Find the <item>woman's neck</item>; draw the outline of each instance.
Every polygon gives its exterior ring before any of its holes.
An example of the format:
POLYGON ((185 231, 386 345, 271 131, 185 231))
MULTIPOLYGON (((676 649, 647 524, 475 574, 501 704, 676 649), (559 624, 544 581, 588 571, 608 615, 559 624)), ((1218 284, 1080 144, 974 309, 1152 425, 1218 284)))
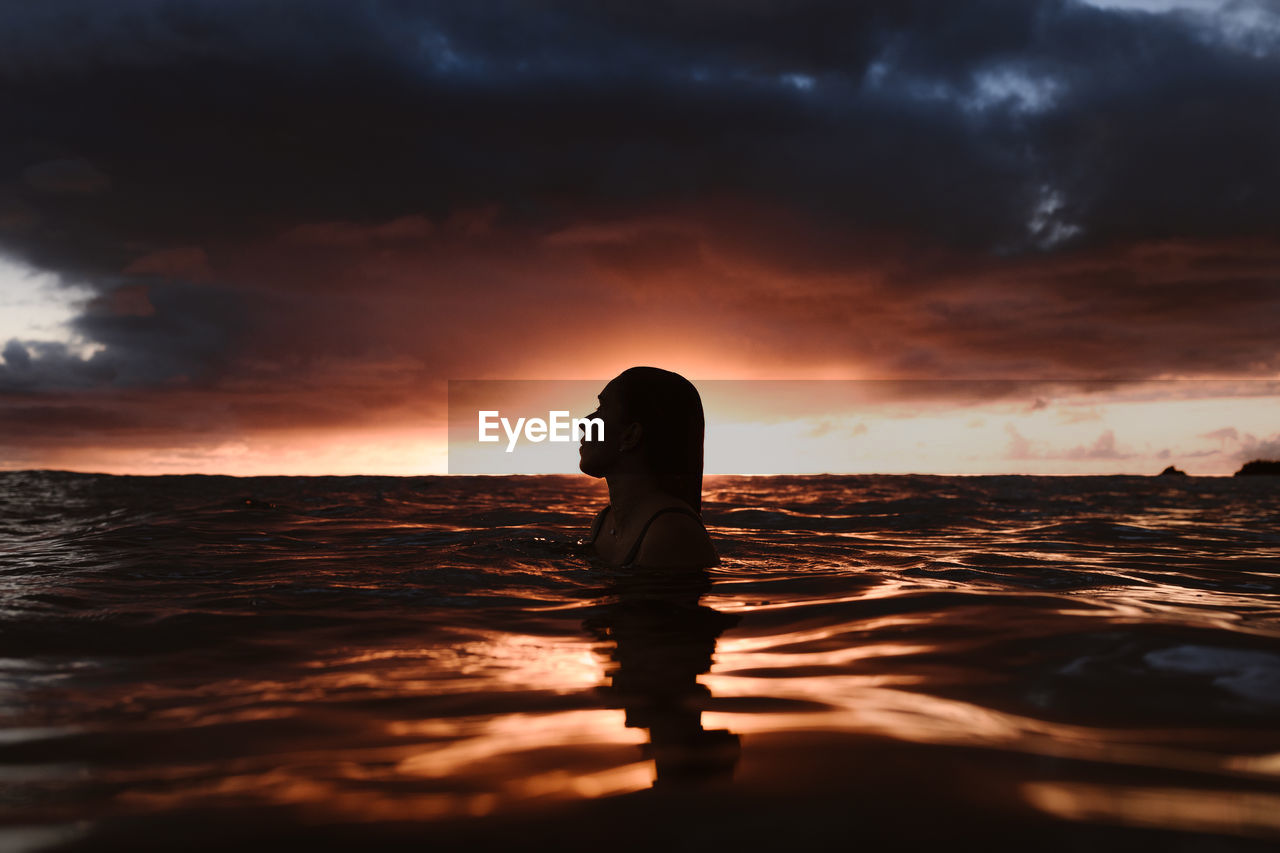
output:
POLYGON ((625 524, 636 508, 644 503, 651 502, 655 496, 663 494, 657 478, 647 472, 629 472, 607 475, 606 479, 609 495, 609 500, 619 527, 625 524))

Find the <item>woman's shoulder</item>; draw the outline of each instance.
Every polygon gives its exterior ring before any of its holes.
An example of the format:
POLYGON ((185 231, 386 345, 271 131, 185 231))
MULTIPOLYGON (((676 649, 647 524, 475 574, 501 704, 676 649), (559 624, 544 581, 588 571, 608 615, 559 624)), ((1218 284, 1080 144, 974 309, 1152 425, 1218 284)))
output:
POLYGON ((681 500, 656 508, 638 541, 633 557, 629 562, 636 565, 659 567, 704 567, 718 564, 718 558, 704 525, 696 512, 681 500))

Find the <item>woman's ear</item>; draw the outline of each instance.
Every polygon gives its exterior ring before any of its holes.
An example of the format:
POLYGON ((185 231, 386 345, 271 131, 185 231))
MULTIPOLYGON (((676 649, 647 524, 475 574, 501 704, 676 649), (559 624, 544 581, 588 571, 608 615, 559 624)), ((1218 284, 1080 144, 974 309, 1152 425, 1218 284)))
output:
POLYGON ((630 450, 636 447, 640 442, 643 430, 641 423, 632 423, 622 430, 619 448, 620 451, 630 450))

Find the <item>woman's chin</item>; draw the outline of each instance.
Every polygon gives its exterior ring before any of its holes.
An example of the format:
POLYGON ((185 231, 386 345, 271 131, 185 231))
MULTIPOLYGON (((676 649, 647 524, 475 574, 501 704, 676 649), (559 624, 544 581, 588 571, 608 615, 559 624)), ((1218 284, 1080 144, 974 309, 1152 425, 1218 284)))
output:
POLYGON ((580 448, 579 469, 585 474, 592 477, 598 478, 603 476, 603 472, 597 460, 593 459, 587 448, 584 446, 580 448))

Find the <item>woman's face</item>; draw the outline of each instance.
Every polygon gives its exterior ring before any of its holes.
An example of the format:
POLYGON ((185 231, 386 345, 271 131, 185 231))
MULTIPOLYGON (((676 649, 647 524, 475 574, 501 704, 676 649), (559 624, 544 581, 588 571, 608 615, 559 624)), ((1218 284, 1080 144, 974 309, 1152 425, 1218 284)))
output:
POLYGON ((604 421, 603 440, 588 440, 585 436, 580 442, 580 470, 592 477, 604 477, 613 466, 620 452, 621 430, 626 425, 622 423, 622 412, 615 384, 611 382, 598 396, 598 405, 596 410, 586 417, 591 418, 600 418, 604 421))

